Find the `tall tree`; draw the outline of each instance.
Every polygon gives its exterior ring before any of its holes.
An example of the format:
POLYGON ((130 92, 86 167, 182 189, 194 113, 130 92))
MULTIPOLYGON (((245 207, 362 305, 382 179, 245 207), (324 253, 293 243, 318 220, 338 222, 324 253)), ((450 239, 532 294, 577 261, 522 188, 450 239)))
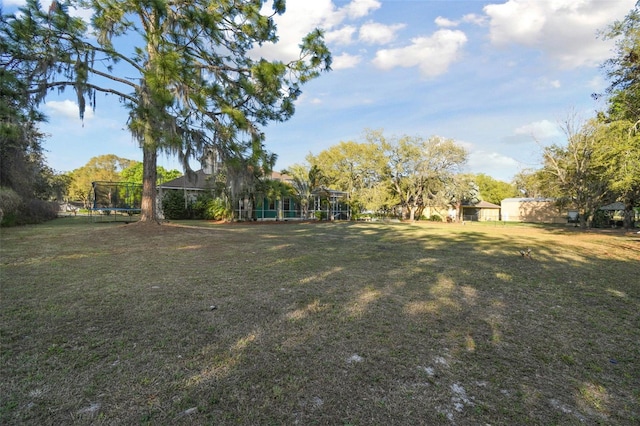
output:
MULTIPOLYGON (((121 181, 131 182, 139 184, 143 184, 143 163, 135 161, 130 165, 122 170, 119 175, 121 181)), ((172 180, 181 176, 183 174, 178 170, 167 170, 161 166, 157 166, 157 183, 160 184, 172 180)))
POLYGON ((322 170, 332 188, 347 192, 354 211, 367 207, 371 202, 371 196, 375 194, 373 190, 388 177, 388 155, 389 145, 386 141, 381 131, 367 130, 365 134, 365 142, 343 141, 321 152, 316 156, 308 156, 307 161, 322 170))
POLYGON ((540 178, 540 170, 536 169, 526 169, 520 171, 514 176, 513 181, 518 197, 526 197, 537 198, 551 196, 545 192, 546 190, 540 178))
POLYGON ((616 47, 614 51, 614 56, 605 62, 604 66, 607 71, 607 75, 610 80, 610 85, 607 91, 610 96, 608 116, 609 120, 629 120, 636 126, 640 125, 640 0, 623 20, 614 22, 604 34, 604 39, 616 39, 616 47))
POLYGON ((480 174, 476 174, 474 178, 479 190, 479 195, 482 200, 495 204, 500 205, 501 201, 506 198, 516 197, 520 196, 515 185, 495 179, 492 177, 482 173, 480 174))
POLYGON ((478 185, 473 175, 469 174, 458 173, 453 175, 449 180, 445 186, 444 192, 444 196, 448 204, 455 208, 456 212, 456 218, 459 222, 462 218, 462 206, 466 204, 475 204, 480 201, 480 193, 478 185))
POLYGON ((156 164, 159 151, 177 154, 188 170, 189 158, 198 158, 207 150, 216 148, 224 161, 236 158, 253 160, 268 155, 264 150, 264 135, 259 128, 271 120, 286 120, 293 115, 295 101, 301 93, 300 86, 330 68, 331 56, 323 41, 322 32, 317 29, 302 39, 300 57, 288 63, 251 58, 251 51, 255 46, 278 41, 273 16, 285 13, 285 0, 274 0, 272 13, 265 15, 263 9, 264 0, 231 1, 225 0, 158 1, 54 0, 45 12, 36 0, 29 0, 17 15, 8 17, 0 31, 7 40, 6 49, 0 55, 2 65, 15 71, 28 85, 27 92, 42 101, 50 89, 72 88, 76 92, 81 119, 87 106, 95 108, 97 92, 117 95, 129 111, 128 127, 141 146, 143 153, 143 195, 141 221, 156 220, 156 164), (70 7, 88 7, 91 13, 91 25, 69 14, 70 7))
POLYGON ((445 192, 446 186, 467 160, 467 151, 453 140, 435 136, 428 139, 416 137, 403 136, 391 147, 390 164, 390 175, 394 191, 398 195, 401 204, 409 213, 409 219, 414 220, 419 217, 426 206, 433 205, 441 205, 445 199, 445 192))
POLYGON ((608 123, 598 123, 595 136, 598 141, 594 155, 593 160, 598 166, 599 177, 607 186, 609 190, 617 200, 623 202, 625 206, 624 223, 627 230, 631 227, 635 216, 634 207, 640 206, 640 132, 633 122, 625 120, 621 120, 608 123))
POLYGON ((548 194, 557 198, 558 202, 575 205, 579 211, 581 227, 585 228, 590 225, 595 209, 603 203, 610 195, 607 182, 601 178, 602 174, 602 164, 596 160, 595 155, 598 149, 598 145, 604 141, 596 136, 597 122, 593 120, 587 123, 582 123, 573 115, 566 119, 562 127, 567 139, 567 144, 563 146, 554 144, 545 148, 543 152, 543 166, 539 175, 542 185, 548 194))
POLYGON ((309 168, 300 164, 294 164, 285 171, 283 173, 291 176, 293 180, 291 184, 296 198, 300 204, 301 208, 301 214, 302 218, 307 219, 309 214, 309 203, 311 199, 312 191, 312 185, 309 176, 309 168))
POLYGON ((92 182, 97 181, 103 181, 116 182, 120 181, 120 173, 132 165, 135 161, 119 157, 112 154, 108 154, 91 158, 85 165, 77 169, 73 170, 70 174, 71 179, 68 194, 70 199, 76 201, 82 201, 85 207, 89 207, 92 187, 92 182))
MULTIPOLYGON (((25 199, 36 198, 37 192, 36 187, 41 171, 46 167, 42 147, 44 136, 38 129, 39 123, 44 121, 45 117, 34 109, 34 105, 23 95, 24 85, 13 72, 5 68, 0 68, 0 187, 10 188, 25 199)), ((4 42, 1 42, 0 48, 4 48, 4 42)))

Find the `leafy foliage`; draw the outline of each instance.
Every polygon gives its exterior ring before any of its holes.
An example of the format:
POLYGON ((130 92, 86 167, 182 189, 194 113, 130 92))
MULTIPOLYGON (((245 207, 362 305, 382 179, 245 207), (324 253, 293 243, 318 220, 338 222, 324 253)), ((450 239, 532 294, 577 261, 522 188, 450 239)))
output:
POLYGON ((183 192, 181 191, 166 191, 162 200, 162 209, 166 219, 174 220, 185 219, 189 218, 189 214, 188 209, 183 192))
POLYGON ((277 33, 273 16, 285 12, 285 1, 274 2, 272 15, 263 15, 262 1, 235 2, 198 0, 176 4, 157 1, 128 0, 116 2, 54 1, 48 11, 41 10, 37 1, 29 0, 17 15, 7 17, 2 29, 3 43, 2 63, 13 70, 26 84, 25 90, 37 102, 42 101, 51 88, 72 88, 76 93, 81 119, 87 107, 96 107, 96 93, 115 94, 129 110, 128 127, 143 149, 143 185, 142 220, 155 220, 156 161, 159 150, 177 154, 188 171, 190 158, 197 158, 210 149, 215 149, 225 162, 236 159, 246 167, 256 169, 273 162, 273 156, 265 151, 260 127, 271 121, 285 121, 294 114, 294 103, 301 93, 301 86, 330 68, 331 56, 318 29, 302 39, 300 56, 287 63, 254 58, 249 54, 254 47, 277 42, 277 33), (91 28, 82 19, 71 16, 70 8, 91 6, 91 28), (96 37, 91 37, 90 30, 95 30, 96 37))
POLYGON ((499 205, 503 199, 520 196, 515 185, 495 179, 485 174, 478 174, 473 178, 478 186, 481 199, 494 204, 499 205))
MULTIPOLYGON (((143 163, 134 161, 127 167, 122 170, 119 174, 119 180, 141 184, 143 183, 143 163)), ((178 170, 167 170, 161 166, 157 166, 157 185, 180 177, 183 174, 178 170)))
POLYGON ((628 120, 637 125, 640 119, 640 14, 639 3, 633 8, 624 19, 613 23, 603 35, 605 39, 616 39, 615 55, 604 63, 610 82, 608 92, 610 96, 609 102, 608 119, 613 120, 628 120))

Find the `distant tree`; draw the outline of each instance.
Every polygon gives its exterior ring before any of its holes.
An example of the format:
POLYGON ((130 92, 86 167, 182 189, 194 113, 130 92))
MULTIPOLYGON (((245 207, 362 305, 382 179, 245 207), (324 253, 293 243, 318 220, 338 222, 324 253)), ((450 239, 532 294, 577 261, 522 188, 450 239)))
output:
POLYGON ((399 199, 401 204, 409 213, 409 220, 413 220, 421 215, 425 207, 431 205, 441 205, 444 198, 444 192, 447 186, 466 161, 468 155, 466 150, 452 140, 434 136, 428 139, 416 137, 403 136, 392 144, 390 151, 390 176, 393 189, 399 199))
MULTIPOLYGON (((132 162, 134 163, 120 172, 120 180, 123 181, 141 184, 143 183, 143 162, 132 162)), ((160 184, 180 177, 183 173, 176 169, 168 170, 161 166, 157 166, 157 183, 160 184)))
POLYGON ((112 154, 108 154, 91 158, 84 166, 74 170, 70 173, 71 181, 69 186, 68 195, 70 200, 78 201, 82 201, 87 209, 89 204, 93 181, 103 181, 116 182, 120 181, 120 172, 129 167, 135 162, 132 160, 122 158, 112 154))
POLYGON ((466 204, 475 204, 480 201, 480 191, 474 175, 458 173, 453 175, 450 180, 446 183, 443 196, 446 200, 446 204, 453 206, 456 210, 456 217, 458 221, 462 219, 462 206, 466 204))
POLYGON ((609 102, 608 119, 613 121, 622 120, 631 121, 636 126, 640 125, 640 1, 623 19, 615 22, 603 34, 603 39, 616 39, 615 55, 604 63, 610 83, 607 92, 610 97, 609 102))
POLYGON ((604 182, 615 199, 624 203, 625 207, 624 223, 627 229, 631 227, 634 216, 634 207, 640 206, 640 130, 632 122, 625 120, 606 123, 596 123, 597 127, 595 135, 598 141, 592 161, 598 165, 599 178, 604 182))
MULTIPOLYGON (((300 56, 288 63, 253 58, 250 53, 254 47, 278 41, 273 15, 285 13, 285 0, 272 1, 272 15, 263 15, 263 0, 240 1, 198 0, 183 2, 128 0, 118 1, 53 0, 49 8, 43 11, 36 0, 30 0, 18 13, 3 19, 0 34, 4 41, 0 63, 14 72, 27 84, 26 92, 34 95, 35 100, 40 101, 53 89, 72 88, 76 93, 81 119, 87 107, 96 108, 97 92, 116 95, 129 111, 128 128, 142 147, 144 175, 141 221, 156 221, 157 152, 177 154, 188 170, 189 160, 212 148, 220 152, 223 161, 238 158, 255 169, 259 164, 254 158, 267 155, 263 145, 264 135, 259 128, 271 121, 285 121, 294 114, 294 103, 301 93, 301 86, 330 67, 331 56, 323 41, 322 31, 315 30, 302 39, 300 56), (88 7, 91 13, 91 25, 69 14, 71 7, 88 7)), ((236 178, 238 173, 228 173, 229 178, 236 178)))
POLYGON ((521 196, 518 191, 515 185, 495 179, 492 177, 485 174, 476 174, 474 179, 478 187, 480 199, 498 205, 499 205, 503 199, 521 196))
POLYGON ((320 169, 333 189, 344 191, 349 194, 352 210, 372 210, 376 211, 383 208, 389 201, 388 197, 382 196, 382 188, 388 180, 388 155, 390 146, 381 130, 368 130, 364 134, 365 142, 344 141, 321 152, 315 156, 311 155, 307 157, 307 161, 320 169))
POLYGON ((535 198, 542 198, 550 196, 543 187, 540 170, 532 169, 527 169, 519 172, 514 176, 513 181, 518 197, 535 198))
POLYGON ((294 164, 286 170, 283 170, 282 173, 291 176, 293 180, 292 185, 295 196, 301 207, 301 216, 304 218, 308 218, 309 210, 309 205, 312 193, 312 185, 309 176, 309 168, 300 164, 294 164))
POLYGON ((581 227, 585 228, 590 225, 591 219, 596 209, 611 195, 606 181, 601 178, 603 165, 595 159, 595 155, 602 140, 596 135, 597 124, 596 120, 586 123, 580 123, 574 114, 566 119, 562 127, 568 142, 564 146, 555 144, 545 148, 543 152, 543 166, 537 177, 545 191, 553 196, 561 203, 574 205, 579 210, 581 227))

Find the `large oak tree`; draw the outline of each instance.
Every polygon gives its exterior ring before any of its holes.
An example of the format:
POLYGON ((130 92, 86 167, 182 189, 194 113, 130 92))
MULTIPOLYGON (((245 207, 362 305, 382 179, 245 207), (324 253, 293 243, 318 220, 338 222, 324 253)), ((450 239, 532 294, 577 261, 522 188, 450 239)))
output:
POLYGON ((269 15, 264 12, 264 0, 77 0, 53 1, 45 11, 36 0, 29 0, 18 14, 4 18, 0 32, 6 50, 0 53, 0 62, 27 83, 25 93, 40 102, 52 90, 69 88, 75 91, 81 119, 87 107, 96 107, 97 93, 116 95, 129 111, 128 127, 142 148, 144 171, 143 182, 142 221, 156 220, 156 159, 160 151, 178 155, 187 170, 189 158, 198 158, 213 147, 225 161, 249 159, 253 169, 273 162, 273 156, 265 152, 261 127, 271 120, 287 120, 294 112, 294 103, 301 92, 301 85, 330 68, 331 58, 320 30, 313 31, 301 40, 299 57, 287 63, 252 57, 252 49, 265 43, 276 43, 277 37, 274 16, 285 12, 285 0, 276 0, 269 15), (90 24, 71 15, 70 11, 81 7, 89 9, 91 16, 90 24))

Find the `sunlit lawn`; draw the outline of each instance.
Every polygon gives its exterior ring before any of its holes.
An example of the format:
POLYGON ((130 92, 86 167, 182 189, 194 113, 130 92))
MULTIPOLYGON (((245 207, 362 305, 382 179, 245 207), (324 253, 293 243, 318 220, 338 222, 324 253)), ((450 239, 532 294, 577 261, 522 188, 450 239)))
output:
POLYGON ((621 232, 584 232, 569 228, 541 229, 527 226, 364 223, 213 224, 197 221, 190 226, 93 223, 85 218, 66 218, 42 225, 0 230, 0 341, 1 347, 0 420, 2 424, 220 424, 444 425, 585 424, 629 425, 640 422, 640 235, 621 232), (531 247, 532 258, 521 257, 518 251, 531 247))

